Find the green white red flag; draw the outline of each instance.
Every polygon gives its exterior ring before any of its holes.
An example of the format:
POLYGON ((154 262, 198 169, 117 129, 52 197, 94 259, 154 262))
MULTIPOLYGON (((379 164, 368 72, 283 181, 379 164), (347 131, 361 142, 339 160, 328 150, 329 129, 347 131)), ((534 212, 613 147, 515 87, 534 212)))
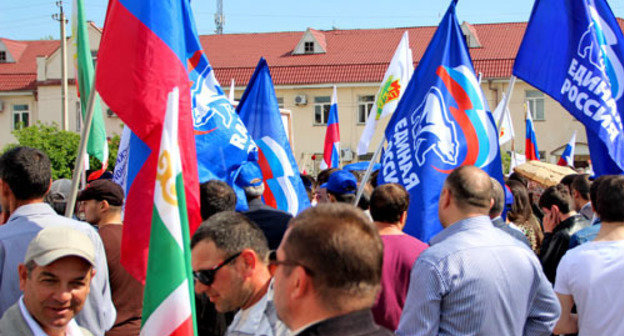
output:
POLYGON ((150 235, 148 260, 142 320, 141 335, 157 336, 174 335, 196 335, 193 281, 190 254, 189 227, 178 135, 179 90, 176 86, 168 95, 167 108, 162 134, 158 160, 154 194, 154 202, 150 235))

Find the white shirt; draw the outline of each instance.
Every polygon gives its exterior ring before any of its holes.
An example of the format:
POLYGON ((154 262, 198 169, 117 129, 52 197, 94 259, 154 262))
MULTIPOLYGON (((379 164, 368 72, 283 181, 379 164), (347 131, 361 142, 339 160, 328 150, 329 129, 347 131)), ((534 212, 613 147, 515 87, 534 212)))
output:
POLYGON ((278 319, 275 307, 273 303, 273 292, 271 283, 267 292, 260 300, 250 307, 246 309, 242 309, 237 312, 226 332, 225 336, 288 336, 289 332, 286 326, 278 319))
MULTIPOLYGON (((48 336, 34 319, 30 314, 25 305, 23 301, 23 296, 21 296, 19 300, 19 307, 22 315, 28 326, 32 332, 34 336, 48 336)), ((82 332, 73 318, 67 325, 66 336, 83 336, 82 332)))
POLYGON ((554 288, 555 292, 565 295, 572 295, 577 307, 579 335, 624 335, 624 321, 621 316, 624 309, 624 291, 621 290, 624 283, 624 241, 599 241, 586 243, 570 250, 566 253, 559 264, 554 288))

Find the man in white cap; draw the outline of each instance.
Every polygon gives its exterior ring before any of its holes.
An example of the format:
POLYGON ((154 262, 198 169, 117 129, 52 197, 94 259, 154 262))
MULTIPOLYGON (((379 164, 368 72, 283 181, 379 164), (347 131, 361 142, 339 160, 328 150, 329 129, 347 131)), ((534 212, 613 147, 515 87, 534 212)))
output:
POLYGON ((24 262, 18 266, 20 289, 24 292, 18 302, 7 310, 0 321, 0 333, 8 335, 47 335, 51 336, 62 335, 74 336, 85 335, 92 335, 89 331, 78 326, 74 320, 75 316, 83 307, 90 289, 90 282, 95 273, 95 254, 94 247, 89 237, 79 231, 63 226, 43 228, 30 243, 27 250, 24 262))

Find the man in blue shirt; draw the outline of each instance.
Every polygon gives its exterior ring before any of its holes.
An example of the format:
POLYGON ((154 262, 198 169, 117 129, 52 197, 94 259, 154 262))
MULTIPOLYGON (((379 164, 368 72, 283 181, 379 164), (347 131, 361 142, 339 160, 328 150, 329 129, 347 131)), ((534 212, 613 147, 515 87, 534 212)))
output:
POLYGON ((83 309, 76 317, 78 324, 96 335, 102 335, 113 326, 116 316, 116 312, 111 297, 109 282, 109 274, 103 244, 96 230, 89 224, 58 215, 43 199, 50 187, 51 179, 51 168, 49 158, 42 152, 34 148, 18 147, 4 153, 0 159, 0 202, 3 209, 8 209, 10 214, 8 221, 0 227, 0 315, 17 302, 22 293, 19 287, 18 264, 23 262, 29 242, 45 227, 62 226, 73 228, 87 235, 91 240, 95 248, 95 264, 96 274, 92 280, 90 292, 83 309))
POLYGON ((491 204, 491 182, 487 174, 474 166, 463 166, 453 171, 445 182, 439 200, 439 219, 445 229, 430 241, 431 247, 422 253, 412 269, 410 284, 406 302, 396 335, 550 335, 560 314, 560 307, 550 284, 543 273, 539 262, 531 250, 518 240, 492 225, 488 215, 491 204))

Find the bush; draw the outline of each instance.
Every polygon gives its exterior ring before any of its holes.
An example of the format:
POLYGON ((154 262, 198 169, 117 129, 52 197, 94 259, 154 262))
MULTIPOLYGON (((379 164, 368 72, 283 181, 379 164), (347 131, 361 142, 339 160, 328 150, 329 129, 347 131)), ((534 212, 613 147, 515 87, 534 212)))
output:
MULTIPOLYGON (((12 132, 18 142, 17 144, 9 144, 4 147, 2 151, 3 153, 9 149, 19 146, 26 146, 39 149, 46 153, 50 159, 52 168, 52 177, 54 180, 62 178, 66 178, 71 179, 80 141, 80 134, 72 132, 60 130, 57 124, 45 125, 39 122, 32 126, 19 129, 12 132)), ((108 140, 109 146, 109 170, 113 170, 117 154, 120 137, 117 134, 108 140)), ((90 157, 90 168, 97 169, 101 168, 101 163, 95 157, 90 157)))

